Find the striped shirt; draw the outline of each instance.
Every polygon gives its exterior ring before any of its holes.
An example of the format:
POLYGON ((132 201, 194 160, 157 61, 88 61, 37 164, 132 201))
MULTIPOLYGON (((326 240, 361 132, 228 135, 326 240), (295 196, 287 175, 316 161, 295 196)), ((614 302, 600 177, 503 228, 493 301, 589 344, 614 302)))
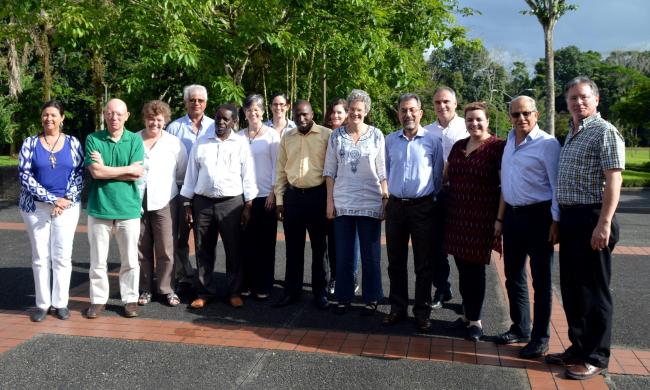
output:
MULTIPOLYGON (((574 135, 570 131, 560 152, 558 175, 557 200, 560 205, 601 204, 605 180, 605 171, 615 169, 625 169, 625 146, 622 136, 612 124, 601 118, 601 114, 597 113, 580 121, 578 130, 574 135)), ((572 130, 574 125, 570 121, 569 125, 572 130)))

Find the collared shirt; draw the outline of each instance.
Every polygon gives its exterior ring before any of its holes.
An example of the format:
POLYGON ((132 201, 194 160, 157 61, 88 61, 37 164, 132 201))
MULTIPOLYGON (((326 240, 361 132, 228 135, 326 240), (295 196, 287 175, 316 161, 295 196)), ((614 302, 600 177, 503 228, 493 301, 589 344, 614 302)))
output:
POLYGON ((276 197, 276 205, 283 205, 283 196, 287 184, 300 188, 310 188, 320 185, 324 182, 323 171, 328 141, 332 130, 314 123, 307 133, 303 134, 296 128, 286 131, 281 138, 276 165, 276 181, 274 189, 276 197))
POLYGON ((193 198, 195 194, 213 198, 237 196, 243 193, 245 201, 253 200, 257 195, 255 180, 254 164, 248 143, 245 139, 232 131, 226 140, 222 140, 217 137, 215 131, 211 130, 199 138, 190 153, 187 169, 183 186, 181 190, 181 195, 189 199, 193 198))
POLYGON ((199 137, 205 134, 209 128, 214 128, 214 120, 204 114, 201 120, 201 126, 198 132, 194 133, 191 120, 188 114, 175 120, 167 126, 166 131, 179 138, 185 147, 188 155, 189 155, 192 147, 199 137))
MULTIPOLYGON (((600 112, 580 121, 578 132, 574 134, 569 133, 561 150, 559 159, 557 200, 560 205, 594 204, 601 203, 605 180, 604 171, 614 169, 625 169, 625 147, 623 139, 618 130, 609 122, 601 118, 600 112)), ((570 129, 575 125, 570 122, 570 129)))
MULTIPOLYGON (((168 204, 178 193, 178 184, 182 184, 184 179, 188 157, 184 146, 178 138, 163 131, 161 136, 155 143, 151 149, 145 148, 144 156, 145 179, 142 183, 142 191, 147 190, 146 203, 146 207, 148 211, 160 210, 168 204)), ((142 137, 142 131, 137 133, 142 137)))
MULTIPOLYGON (((281 131, 279 135, 282 136, 286 133, 286 131, 297 127, 294 121, 290 120, 291 119, 286 118, 287 122, 287 124, 285 128, 281 131)), ((274 127, 272 119, 270 119, 264 122, 263 123, 263 124, 272 128, 274 128, 274 127)))
POLYGON ((280 140, 280 135, 272 127, 264 126, 263 131, 259 136, 254 139, 248 139, 247 129, 240 130, 238 134, 248 140, 254 162, 256 183, 258 192, 257 197, 267 197, 273 189, 276 172, 275 167, 280 140))
POLYGON ((424 127, 426 129, 440 136, 442 139, 443 157, 445 162, 447 162, 451 149, 456 142, 462 139, 469 137, 469 134, 466 128, 464 119, 455 114, 453 119, 449 122, 447 127, 443 128, 438 121, 435 122, 424 127))
MULTIPOLYGON (((94 217, 104 219, 131 219, 140 218, 142 201, 137 181, 129 181, 114 179, 93 179, 90 183, 88 194, 88 204, 87 208, 88 214, 94 217)), ((101 155, 104 165, 111 167, 124 167, 144 159, 144 147, 141 137, 124 128, 120 139, 116 141, 112 139, 108 131, 98 131, 87 135, 85 146, 85 159, 84 163, 86 167, 95 163, 90 155, 94 151, 98 151, 101 155)))
POLYGON ((560 214, 555 195, 556 189, 558 163, 560 148, 559 142, 552 136, 543 131, 536 125, 520 144, 516 146, 516 137, 515 130, 511 130, 508 136, 502 159, 501 170, 501 188, 504 200, 508 204, 512 206, 524 206, 546 201, 552 200, 551 212, 554 221, 559 221, 560 214))
POLYGON ((385 141, 382 132, 376 128, 369 125, 366 132, 362 134, 356 144, 347 132, 345 125, 333 131, 329 141, 326 155, 324 175, 334 179, 333 197, 337 215, 364 216, 376 218, 381 218, 383 213, 382 196, 380 182, 386 179, 385 160, 385 141))
POLYGON ((420 127, 411 141, 405 136, 402 128, 386 136, 386 167, 389 193, 395 197, 404 198, 417 198, 430 195, 437 195, 442 185, 443 160, 442 139, 437 135, 420 127))

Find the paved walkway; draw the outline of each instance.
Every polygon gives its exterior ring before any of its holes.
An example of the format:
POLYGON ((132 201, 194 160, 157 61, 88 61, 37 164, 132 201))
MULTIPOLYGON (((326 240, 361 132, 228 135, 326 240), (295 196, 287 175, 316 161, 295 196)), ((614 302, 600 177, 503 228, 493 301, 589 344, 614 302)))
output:
MULTIPOLYGON (((321 329, 279 326, 252 326, 248 324, 221 323, 204 320, 144 319, 130 319, 109 315, 91 321, 82 317, 81 312, 88 304, 88 281, 78 285, 71 290, 71 303, 72 316, 69 321, 47 320, 41 323, 31 323, 25 310, 0 310, 0 359, 37 335, 55 335, 145 341, 190 345, 215 346, 228 348, 273 351, 286 351, 333 356, 354 356, 405 361, 429 361, 432 365, 441 362, 457 364, 468 364, 484 367, 512 368, 525 371, 528 386, 533 389, 594 389, 609 388, 604 376, 600 376, 583 382, 564 379, 562 368, 547 365, 541 360, 524 360, 517 357, 518 345, 500 346, 487 342, 472 343, 459 338, 418 335, 399 335, 374 332, 351 332, 329 329, 325 326, 321 329)), ((650 376, 650 351, 636 348, 613 348, 609 371, 610 375, 650 376)), ((568 345, 566 321, 559 298, 555 293, 553 307, 550 352, 561 352, 568 345)), ((617 246, 615 253, 620 255, 650 257, 650 247, 640 246, 617 246)), ((494 263, 503 302, 508 302, 504 287, 505 280, 502 261, 495 259, 494 263)), ((23 224, 18 222, 2 222, 0 226, 0 231, 20 231, 24 229, 23 224)), ((112 292, 118 291, 117 274, 111 271, 110 278, 112 292)), ((77 232, 85 232, 85 226, 79 225, 77 232)), ((0 388, 3 382, 0 376, 0 388)), ((283 239, 281 232, 278 238, 283 239)))

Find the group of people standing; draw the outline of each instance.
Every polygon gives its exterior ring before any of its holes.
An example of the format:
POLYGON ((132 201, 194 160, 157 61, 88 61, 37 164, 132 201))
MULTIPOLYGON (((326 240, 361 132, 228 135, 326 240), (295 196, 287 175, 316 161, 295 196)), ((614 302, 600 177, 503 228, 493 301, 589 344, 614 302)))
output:
POLYGON ((611 299, 609 288, 611 253, 619 235, 615 217, 624 166, 624 144, 618 130, 598 115, 598 88, 588 77, 578 77, 567 84, 565 94, 571 116, 571 131, 564 146, 537 126, 538 113, 534 98, 515 96, 508 109, 513 128, 505 141, 490 133, 488 106, 481 102, 468 103, 458 117, 455 92, 446 86, 436 89, 433 100, 437 121, 423 128, 422 102, 416 93, 402 94, 396 108, 402 128, 387 135, 365 121, 371 110, 371 99, 363 90, 353 90, 346 100, 333 101, 324 118, 327 127, 316 124, 310 103, 300 99, 292 105, 294 123, 286 115, 290 107, 284 94, 274 95, 270 104, 274 119, 262 122, 266 106, 262 95, 248 95, 242 109, 248 126, 236 133, 240 110, 232 104, 219 104, 213 120, 206 116, 207 89, 195 84, 183 90, 187 115, 170 123, 170 107, 162 101, 147 102, 142 110, 146 129, 134 134, 123 128, 129 114, 125 103, 118 99, 109 100, 104 115, 108 129, 88 135, 84 153, 78 139, 62 133, 63 109, 59 102, 47 102, 42 109, 43 133, 26 139, 20 152, 21 208, 31 241, 37 309, 30 318, 41 322, 50 310, 62 320, 70 317, 67 307, 73 233, 77 223, 84 166, 91 176, 88 192, 88 235, 90 246, 90 305, 85 315, 90 319, 100 316, 108 299, 107 257, 111 231, 116 235, 121 257, 120 292, 126 317, 133 317, 159 293, 171 307, 179 304, 178 287, 193 288, 196 294, 189 308, 203 309, 218 292, 214 272, 217 240, 220 235, 225 253, 228 300, 233 307, 242 307, 247 296, 268 300, 274 283, 277 219, 283 222, 286 247, 286 268, 283 294, 273 305, 280 308, 299 301, 303 288, 305 237, 308 232, 311 246, 311 284, 314 304, 321 309, 329 308, 326 256, 336 280, 334 312, 344 314, 350 310, 360 261, 363 314, 373 315, 383 295, 381 279, 381 220, 385 220, 390 310, 381 322, 388 327, 406 319, 409 302, 407 265, 409 240, 412 246, 415 275, 413 313, 418 331, 431 330, 430 313, 452 299, 448 253, 455 257, 463 309, 462 324, 469 340, 479 341, 483 335, 481 317, 486 281, 486 267, 495 251, 503 254, 512 327, 495 338, 499 344, 526 342, 519 356, 535 359, 548 351, 552 288, 551 271, 554 244, 560 243, 561 290, 572 344, 564 353, 547 355, 547 362, 566 365, 569 378, 586 379, 607 368, 611 327, 611 299), (526 275, 526 258, 530 258, 534 292, 534 319, 531 324, 526 275), (188 236, 193 228, 196 248, 196 272, 189 259, 188 236))

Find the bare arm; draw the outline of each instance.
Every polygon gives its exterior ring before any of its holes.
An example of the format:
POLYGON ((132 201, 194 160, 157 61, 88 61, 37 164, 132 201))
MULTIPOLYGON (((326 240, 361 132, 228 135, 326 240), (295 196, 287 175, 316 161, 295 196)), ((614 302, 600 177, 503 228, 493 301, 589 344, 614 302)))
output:
POLYGON ((591 243, 592 249, 597 250, 605 248, 608 244, 610 236, 612 219, 619 201, 622 182, 622 169, 612 169, 604 171, 606 181, 603 195, 603 199, 600 216, 597 224, 592 234, 591 243))
POLYGON ((334 219, 336 216, 336 211, 334 206, 333 191, 334 183, 334 179, 329 176, 325 176, 325 180, 327 192, 326 215, 327 219, 334 219))
POLYGON ((94 162, 87 167, 88 171, 94 179, 111 179, 127 181, 135 181, 141 177, 145 171, 141 161, 137 161, 127 166, 117 167, 112 167, 104 165, 102 157, 97 151, 93 151, 90 156, 94 162))

